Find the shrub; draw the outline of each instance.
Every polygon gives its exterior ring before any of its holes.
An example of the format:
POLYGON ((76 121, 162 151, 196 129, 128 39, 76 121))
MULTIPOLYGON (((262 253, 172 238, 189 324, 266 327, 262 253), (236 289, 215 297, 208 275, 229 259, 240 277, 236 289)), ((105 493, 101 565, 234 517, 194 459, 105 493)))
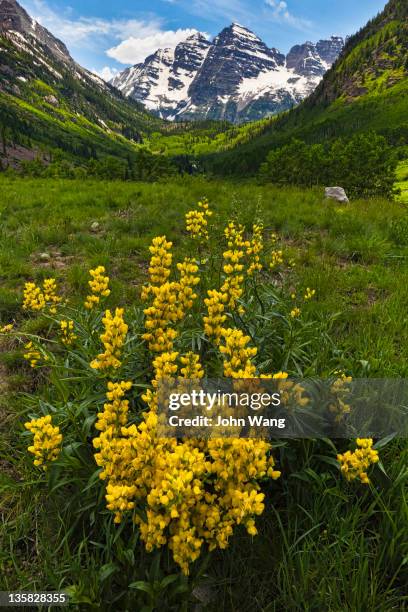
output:
POLYGON ((394 148, 388 145, 385 138, 374 133, 358 134, 349 139, 338 139, 327 145, 318 144, 314 145, 308 145, 301 141, 295 139, 289 144, 279 149, 270 152, 260 171, 260 177, 262 181, 275 183, 281 185, 298 185, 310 187, 317 185, 340 185, 345 188, 347 192, 356 197, 364 197, 381 196, 390 197, 394 195, 395 172, 398 164, 398 159, 394 148))

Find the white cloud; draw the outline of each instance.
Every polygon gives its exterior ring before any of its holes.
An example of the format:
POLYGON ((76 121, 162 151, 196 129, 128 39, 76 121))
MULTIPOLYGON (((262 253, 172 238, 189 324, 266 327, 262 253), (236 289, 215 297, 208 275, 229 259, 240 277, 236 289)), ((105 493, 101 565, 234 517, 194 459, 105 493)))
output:
POLYGON ((139 29, 136 36, 131 36, 124 40, 118 45, 107 50, 107 55, 115 60, 124 64, 135 64, 144 61, 145 58, 161 48, 174 48, 181 42, 198 31, 194 29, 179 29, 175 31, 170 30, 166 31, 158 29, 151 32, 139 29))
MULTIPOLYGON (((70 10, 58 14, 49 6, 45 0, 23 0, 26 10, 41 24, 66 43, 69 49, 76 49, 80 50, 89 49, 95 52, 99 52, 111 45, 106 52, 107 56, 123 64, 135 64, 143 60, 159 48, 174 48, 177 44, 198 31, 192 28, 173 30, 165 30, 161 19, 157 17, 147 20, 132 19, 126 20, 121 19, 109 20, 100 18, 80 17, 73 19, 70 10), (113 47, 112 42, 118 42, 113 47)), ((109 70, 108 66, 102 70, 109 70)))
POLYGON ((71 19, 71 13, 68 9, 60 14, 50 8, 45 0, 23 0, 24 5, 33 18, 47 28, 56 36, 62 39, 68 46, 77 47, 92 47, 99 50, 104 41, 123 41, 137 34, 138 38, 150 37, 162 32, 162 20, 156 17, 146 21, 138 19, 121 19, 107 20, 102 18, 81 16, 76 19, 71 19))
POLYGON ((287 2, 283 0, 265 0, 265 4, 272 9, 272 14, 274 18, 278 21, 285 22, 297 28, 302 29, 308 28, 312 25, 311 22, 305 19, 297 17, 291 14, 288 8, 287 2))
POLYGON ((101 70, 92 70, 93 73, 100 77, 105 81, 108 82, 113 79, 113 77, 117 75, 119 71, 116 68, 112 68, 108 66, 104 66, 101 70))

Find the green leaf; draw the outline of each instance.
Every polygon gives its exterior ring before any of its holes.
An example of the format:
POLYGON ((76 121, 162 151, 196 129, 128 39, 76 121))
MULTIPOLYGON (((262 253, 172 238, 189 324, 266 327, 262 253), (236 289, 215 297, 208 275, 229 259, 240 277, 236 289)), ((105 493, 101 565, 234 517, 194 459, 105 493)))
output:
POLYGON ((119 570, 119 568, 116 564, 112 563, 111 563, 103 565, 100 569, 99 574, 99 579, 102 583, 103 582, 109 578, 114 573, 119 570))
POLYGON ((129 584, 129 588, 130 588, 146 592, 147 593, 151 596, 153 596, 154 592, 152 586, 148 583, 144 581, 138 581, 129 584))
POLYGON ((177 574, 173 574, 166 577, 161 581, 160 586, 161 589, 164 589, 169 585, 176 581, 179 577, 179 575, 177 574))
POLYGON ((373 445, 373 449, 378 450, 385 447, 391 441, 396 437, 397 433, 395 432, 381 439, 373 445))

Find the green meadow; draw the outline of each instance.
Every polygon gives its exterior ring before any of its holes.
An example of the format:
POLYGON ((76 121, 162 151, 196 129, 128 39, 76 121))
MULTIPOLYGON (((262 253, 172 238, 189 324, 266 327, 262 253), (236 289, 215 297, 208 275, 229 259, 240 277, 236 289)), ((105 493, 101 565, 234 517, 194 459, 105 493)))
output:
MULTIPOLYGON (((307 317, 319 322, 323 346, 334 345, 338 364, 354 377, 406 377, 408 373, 408 214, 402 200, 356 200, 345 206, 323 199, 322 189, 281 189, 248 181, 235 182, 188 178, 173 179, 152 184, 118 182, 0 178, 0 324, 14 322, 23 332, 36 333, 36 323, 21 312, 23 283, 55 277, 65 296, 79 303, 87 293, 88 269, 104 264, 113 288, 106 307, 120 305, 130 308, 140 300, 140 287, 147 278, 148 247, 153 237, 165 234, 173 243, 178 256, 189 255, 183 224, 184 214, 206 195, 222 229, 230 218, 251 226, 255 218, 263 220, 266 234, 278 234, 279 246, 296 265, 290 273, 296 287, 316 289, 315 299, 309 304, 307 317)), ((407 448, 403 441, 392 440, 381 449, 381 464, 369 489, 332 477, 331 466, 319 461, 311 441, 297 441, 295 467, 289 450, 281 455, 290 475, 266 490, 267 507, 259 522, 259 536, 252 538, 243 532, 232 539, 229 549, 216 553, 212 563, 204 569, 203 582, 196 594, 202 610, 261 611, 301 610, 341 612, 402 610, 407 603, 407 448)), ((20 341, 4 338, 0 358, 0 517, 0 590, 56 590, 75 584, 78 602, 76 609, 116 609, 107 595, 111 573, 104 563, 105 549, 83 533, 70 532, 60 520, 58 498, 50 499, 32 467, 21 432, 27 398, 40 392, 46 381, 28 367, 20 341), (82 542, 80 547, 72 546, 72 535, 82 542)), ((140 580, 150 580, 151 564, 139 541, 134 546, 140 580)), ((326 366, 316 347, 316 367, 322 376, 327 375, 326 366)), ((273 282, 283 285, 289 272, 284 267, 273 282)), ((406 165, 398 177, 402 187, 408 177, 406 165)))

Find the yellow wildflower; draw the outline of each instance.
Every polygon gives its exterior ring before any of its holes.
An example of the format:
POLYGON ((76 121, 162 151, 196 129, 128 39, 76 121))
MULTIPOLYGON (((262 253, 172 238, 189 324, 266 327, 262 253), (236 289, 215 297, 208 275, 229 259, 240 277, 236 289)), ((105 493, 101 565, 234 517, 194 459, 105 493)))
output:
POLYGON ((36 284, 31 282, 25 283, 23 302, 23 309, 26 310, 39 311, 44 309, 46 305, 44 296, 40 288, 36 284))
POLYGON ((41 358, 41 354, 34 346, 32 340, 25 345, 26 352, 27 351, 24 355, 24 359, 25 359, 30 362, 30 367, 35 368, 41 358))
POLYGON ((208 297, 204 299, 205 306, 207 307, 207 316, 203 317, 204 325, 204 330, 206 335, 213 340, 215 344, 219 343, 222 333, 222 325, 226 320, 225 307, 228 297, 226 294, 216 290, 208 290, 208 297))
POLYGON ((283 251, 281 250, 273 250, 271 254, 271 261, 269 266, 272 270, 273 269, 282 264, 283 264, 283 251))
POLYGON ((169 278, 171 271, 172 255, 171 250, 173 242, 167 241, 166 236, 160 236, 154 238, 149 249, 152 256, 150 260, 149 270, 150 284, 153 285, 158 286, 164 283, 169 278))
POLYGON ((78 336, 74 332, 74 322, 71 320, 60 320, 60 330, 61 340, 63 344, 67 346, 71 346, 78 336))
MULTIPOLYGON (((177 332, 169 326, 183 319, 188 309, 192 307, 197 295, 194 291, 194 287, 199 283, 198 268, 197 264, 190 258, 185 258, 183 262, 176 265, 180 276, 180 280, 171 282, 168 280, 159 285, 149 284, 145 289, 143 297, 146 301, 150 295, 151 305, 144 309, 146 331, 142 337, 149 344, 149 349, 157 353, 165 351, 171 351, 173 347, 173 342, 177 336, 177 332)), ((156 281, 159 276, 155 276, 156 281)))
POLYGON ((102 297, 107 297, 111 294, 109 287, 109 277, 104 275, 106 271, 103 265, 98 267, 89 271, 91 278, 91 280, 87 282, 91 290, 91 294, 87 296, 84 306, 89 310, 92 310, 95 306, 99 305, 100 301, 102 297))
POLYGON ((292 318, 296 318, 300 316, 301 312, 300 308, 296 307, 291 310, 290 315, 292 318))
POLYGON ((264 228, 262 223, 253 225, 253 233, 250 245, 246 250, 246 252, 250 259, 250 264, 246 273, 250 276, 257 272, 260 272, 262 269, 262 265, 260 262, 260 255, 263 250, 264 246, 263 239, 263 232, 264 228))
POLYGON ((62 436, 58 426, 53 426, 51 415, 32 420, 29 422, 25 423, 25 428, 29 430, 34 436, 33 445, 28 447, 28 451, 35 456, 34 465, 39 467, 41 466, 43 470, 47 470, 47 464, 57 459, 60 453, 62 440, 62 436))
POLYGON ((106 331, 100 337, 104 347, 105 351, 97 356, 95 360, 91 362, 92 369, 118 369, 121 365, 120 359, 124 343, 125 343, 128 327, 123 318, 124 309, 116 308, 114 316, 109 309, 106 311, 105 316, 102 320, 106 331))
POLYGON ((199 379, 204 377, 204 371, 201 365, 199 356, 190 351, 186 355, 181 357, 180 360, 183 366, 180 371, 182 376, 187 379, 199 379))
POLYGON ((316 292, 314 289, 309 289, 311 288, 307 287, 306 292, 304 296, 305 301, 310 300, 312 299, 316 292))
POLYGON ((365 439, 357 439, 356 442, 358 448, 353 452, 347 451, 343 454, 336 455, 341 467, 341 471, 347 480, 351 481, 359 478, 363 484, 369 484, 369 479, 367 473, 368 468, 379 461, 379 456, 377 451, 372 448, 373 444, 373 440, 370 437, 365 439))
POLYGON ((56 307, 63 299, 57 295, 57 288, 55 279, 49 278, 51 279, 45 279, 43 285, 43 290, 45 303, 49 306, 50 313, 55 314, 56 312, 56 307))
POLYGON ((186 229, 193 238, 202 238, 208 241, 208 218, 212 216, 212 212, 209 208, 208 200, 204 199, 203 201, 198 203, 199 210, 192 210, 186 213, 185 217, 186 223, 186 229))
POLYGON ((30 282, 25 283, 23 299, 23 310, 41 311, 48 307, 50 313, 55 314, 57 305, 62 301, 62 298, 57 295, 57 287, 55 279, 50 278, 44 280, 42 289, 34 283, 30 282))
POLYGON ((247 347, 250 341, 250 337, 243 334, 242 330, 229 328, 222 331, 222 335, 226 343, 218 348, 224 357, 224 376, 236 378, 251 378, 255 376, 256 369, 250 360, 258 353, 256 348, 247 347))
POLYGON ((0 333, 2 334, 6 334, 12 331, 14 327, 14 324, 7 324, 1 327, 0 328, 0 333))

